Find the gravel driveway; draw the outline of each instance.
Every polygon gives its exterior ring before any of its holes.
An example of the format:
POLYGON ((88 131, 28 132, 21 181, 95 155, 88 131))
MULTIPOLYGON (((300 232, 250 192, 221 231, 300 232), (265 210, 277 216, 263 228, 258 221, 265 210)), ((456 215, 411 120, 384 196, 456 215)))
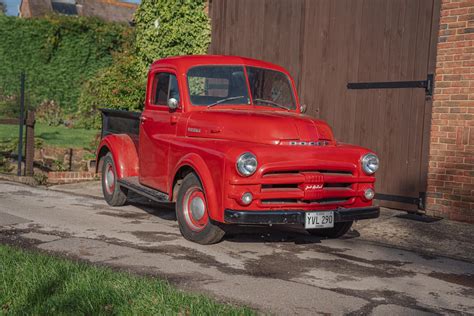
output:
POLYGON ((320 313, 365 315, 370 314, 379 315, 468 314, 474 312, 474 234, 471 225, 448 221, 424 222, 407 218, 400 212, 384 209, 380 219, 357 223, 352 231, 343 239, 331 240, 313 237, 294 227, 254 228, 233 229, 223 242, 210 246, 197 245, 184 240, 179 233, 173 209, 138 199, 133 204, 119 208, 110 208, 100 197, 100 188, 98 182, 58 186, 49 189, 32 187, 0 180, 0 242, 39 249, 102 265, 106 265, 142 274, 164 277, 182 289, 210 294, 222 301, 249 305, 266 313, 285 314, 316 314, 320 313))

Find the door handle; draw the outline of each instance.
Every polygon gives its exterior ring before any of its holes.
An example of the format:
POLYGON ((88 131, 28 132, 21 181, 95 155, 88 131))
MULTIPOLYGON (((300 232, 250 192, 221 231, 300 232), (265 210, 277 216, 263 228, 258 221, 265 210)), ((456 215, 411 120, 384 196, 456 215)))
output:
POLYGON ((146 122, 147 121, 147 117, 143 116, 141 116, 140 119, 140 121, 142 124, 146 122))
POLYGON ((172 124, 176 124, 178 120, 178 117, 175 115, 171 115, 170 118, 170 123, 172 124))

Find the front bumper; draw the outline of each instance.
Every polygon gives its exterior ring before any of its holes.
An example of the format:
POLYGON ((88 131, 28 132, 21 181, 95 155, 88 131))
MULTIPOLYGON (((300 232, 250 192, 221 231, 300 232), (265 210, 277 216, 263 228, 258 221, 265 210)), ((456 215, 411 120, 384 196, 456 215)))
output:
MULTIPOLYGON (((262 225, 279 224, 300 224, 304 225, 305 221, 305 213, 308 211, 296 210, 264 211, 239 211, 227 209, 224 212, 224 219, 225 223, 236 224, 258 224, 262 225)), ((370 219, 379 217, 380 213, 379 207, 344 208, 340 207, 333 210, 326 210, 329 211, 334 211, 334 218, 335 222, 345 222, 357 220, 370 219)))

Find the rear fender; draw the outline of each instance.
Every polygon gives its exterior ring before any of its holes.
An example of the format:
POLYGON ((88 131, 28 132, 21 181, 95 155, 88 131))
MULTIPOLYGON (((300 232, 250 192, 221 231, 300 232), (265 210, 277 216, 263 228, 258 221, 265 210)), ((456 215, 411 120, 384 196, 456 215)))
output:
POLYGON ((190 153, 182 158, 179 162, 175 168, 171 178, 169 179, 170 187, 168 191, 170 193, 170 197, 173 192, 173 183, 178 171, 184 166, 188 166, 192 168, 198 176, 204 189, 207 201, 209 213, 210 218, 214 220, 218 220, 224 216, 221 214, 219 215, 218 197, 217 196, 214 182, 212 178, 211 173, 207 165, 203 159, 198 155, 194 153, 190 153))
POLYGON ((125 134, 113 134, 105 137, 100 142, 97 152, 97 166, 99 166, 100 159, 105 156, 107 152, 111 152, 113 157, 117 172, 117 177, 120 178, 135 176, 139 176, 139 163, 137 146, 129 135, 125 134))

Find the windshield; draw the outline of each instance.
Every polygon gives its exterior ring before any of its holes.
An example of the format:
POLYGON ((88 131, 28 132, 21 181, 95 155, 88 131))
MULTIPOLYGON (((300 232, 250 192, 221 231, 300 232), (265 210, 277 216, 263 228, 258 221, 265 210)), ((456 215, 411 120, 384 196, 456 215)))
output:
MULTIPOLYGON (((191 103, 198 106, 207 106, 209 107, 221 105, 250 104, 250 100, 247 82, 243 66, 199 66, 189 69, 187 76, 188 86, 191 103)), ((287 109, 296 109, 293 92, 289 79, 284 73, 272 70, 254 67, 247 67, 248 80, 250 87, 250 91, 254 105, 266 106, 287 109)))
POLYGON ((289 79, 284 73, 277 71, 267 69, 252 67, 247 67, 247 72, 253 101, 255 105, 266 105, 278 107, 282 107, 288 109, 296 109, 293 94, 289 79))
POLYGON ((209 106, 215 104, 250 104, 244 72, 244 68, 240 66, 200 66, 192 68, 188 72, 188 85, 191 102, 194 105, 209 106))

